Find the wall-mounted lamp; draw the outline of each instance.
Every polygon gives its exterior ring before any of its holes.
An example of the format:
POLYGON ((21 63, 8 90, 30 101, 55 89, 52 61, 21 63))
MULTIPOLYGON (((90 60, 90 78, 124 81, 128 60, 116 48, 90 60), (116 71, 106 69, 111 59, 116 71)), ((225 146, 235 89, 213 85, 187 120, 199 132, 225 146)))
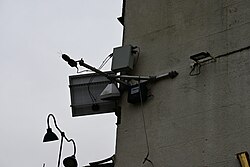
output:
POLYGON ((43 140, 43 142, 47 142, 59 140, 57 136, 52 130, 50 127, 49 122, 49 118, 52 117, 56 128, 60 133, 61 135, 61 139, 59 152, 58 163, 58 167, 60 166, 61 154, 62 152, 63 140, 64 138, 67 142, 71 142, 73 143, 74 151, 73 155, 72 155, 68 157, 63 160, 63 163, 65 167, 76 167, 78 166, 77 161, 75 157, 76 153, 76 145, 73 139, 68 139, 65 135, 65 134, 57 125, 55 117, 53 114, 49 114, 47 118, 47 123, 48 127, 47 132, 44 137, 43 140))
POLYGON ((241 152, 236 154, 237 158, 238 159, 241 166, 242 167, 249 167, 250 166, 249 163, 249 156, 247 152, 245 151, 246 152, 241 152))
POLYGON ((213 57, 209 54, 211 53, 205 52, 200 52, 200 53, 190 56, 190 60, 191 59, 196 62, 198 62, 204 60, 208 58, 212 58, 213 57))
POLYGON ((189 74, 191 75, 189 76, 193 76, 201 74, 200 73, 200 71, 201 65, 209 61, 211 61, 215 62, 216 60, 215 58, 210 55, 210 53, 206 52, 200 52, 200 53, 190 56, 190 59, 194 61, 194 62, 191 66, 192 69, 189 74))

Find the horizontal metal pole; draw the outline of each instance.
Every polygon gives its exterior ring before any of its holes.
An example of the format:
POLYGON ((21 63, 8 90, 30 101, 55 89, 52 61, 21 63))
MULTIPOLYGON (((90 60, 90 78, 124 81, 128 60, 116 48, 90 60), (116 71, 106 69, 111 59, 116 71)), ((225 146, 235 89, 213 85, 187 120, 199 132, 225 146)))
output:
POLYGON ((120 79, 130 79, 139 80, 154 81, 159 80, 163 78, 168 77, 173 78, 177 76, 179 74, 175 71, 172 71, 167 73, 156 76, 142 76, 124 75, 116 75, 108 74, 97 69, 87 64, 86 64, 82 59, 76 62, 79 62, 79 65, 91 70, 105 77, 111 81, 115 81, 116 82, 124 85, 126 86, 130 85, 128 83, 120 79))
POLYGON ((127 86, 128 84, 125 82, 116 78, 115 78, 108 74, 99 70, 100 69, 97 69, 83 62, 85 61, 82 60, 80 60, 76 62, 79 62, 79 65, 91 70, 103 76, 112 81, 115 81, 119 83, 127 86))
POLYGON ((156 80, 161 79, 165 77, 169 77, 169 73, 164 73, 166 74, 161 74, 157 76, 156 75, 156 80))
POLYGON ((152 80, 156 79, 156 76, 138 76, 124 75, 113 75, 115 76, 110 76, 114 78, 128 79, 143 80, 152 80))

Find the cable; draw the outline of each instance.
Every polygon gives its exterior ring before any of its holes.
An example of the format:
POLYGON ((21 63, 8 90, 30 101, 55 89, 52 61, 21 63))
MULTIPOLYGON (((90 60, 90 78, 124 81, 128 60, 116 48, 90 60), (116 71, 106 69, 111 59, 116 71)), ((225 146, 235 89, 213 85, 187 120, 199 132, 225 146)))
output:
POLYGON ((138 54, 134 64, 134 66, 137 64, 140 56, 140 51, 141 53, 140 48, 141 47, 136 46, 135 49, 137 48, 139 50, 135 52, 139 53, 138 54))
POLYGON ((141 85, 140 80, 140 75, 139 77, 139 82, 138 80, 139 88, 140 97, 141 111, 143 120, 143 124, 144 130, 146 141, 147 149, 147 153, 143 161, 143 164, 147 161, 154 167, 154 166, 153 162, 149 159, 148 159, 150 152, 149 144, 148 140, 148 136, 146 128, 145 117, 143 108, 143 104, 142 95, 141 88, 140 83, 141 85))
POLYGON ((110 54, 104 59, 102 63, 99 67, 98 70, 99 68, 99 70, 103 68, 109 60, 113 57, 113 53, 110 54))
MULTIPOLYGON (((113 56, 113 53, 112 53, 108 55, 103 61, 99 67, 98 70, 101 70, 113 56)), ((91 70, 87 70, 89 69, 80 71, 79 70, 77 67, 77 73, 90 72, 91 72, 91 70)))
POLYGON ((92 83, 95 76, 93 74, 90 78, 90 79, 87 85, 88 91, 88 93, 93 103, 95 104, 97 100, 96 99, 94 95, 92 93, 90 89, 90 84, 92 83))
POLYGON ((235 53, 240 52, 244 51, 242 50, 246 50, 250 49, 250 46, 246 46, 248 47, 244 47, 236 50, 234 51, 233 51, 223 54, 217 56, 214 58, 218 58, 228 56, 235 53))
POLYGON ((242 52, 242 51, 250 49, 250 46, 246 46, 246 47, 241 48, 233 51, 218 55, 214 57, 212 58, 214 59, 210 59, 200 62, 195 62, 195 63, 192 68, 189 74, 191 76, 195 76, 200 74, 200 69, 202 65, 203 64, 208 63, 212 63, 209 61, 214 60, 213 62, 217 61, 216 60, 216 59, 224 57, 240 52, 242 52), (198 72, 197 73, 193 73, 196 68, 198 72))
MULTIPOLYGON (((93 81, 93 80, 95 77, 95 75, 92 75, 88 83, 87 89, 88 87, 88 93, 94 105, 95 104, 96 104, 97 99, 96 98, 92 93, 90 89, 90 85, 93 81)), ((113 55, 113 53, 112 53, 108 55, 103 61, 99 67, 98 70, 101 70, 112 57, 113 55)), ((88 71, 90 71, 89 69, 88 71)))
POLYGON ((199 63, 195 63, 192 68, 189 74, 191 76, 195 76, 200 74, 200 70, 201 66, 199 63), (197 66, 198 70, 198 72, 197 73, 193 73, 197 66))

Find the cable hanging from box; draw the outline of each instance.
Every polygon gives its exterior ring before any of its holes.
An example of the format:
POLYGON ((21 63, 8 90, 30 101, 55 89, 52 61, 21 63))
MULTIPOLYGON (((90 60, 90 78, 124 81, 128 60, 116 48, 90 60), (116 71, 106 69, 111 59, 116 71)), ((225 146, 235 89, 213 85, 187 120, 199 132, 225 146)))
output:
POLYGON ((143 165, 146 161, 148 162, 154 167, 154 165, 152 161, 148 158, 150 154, 149 142, 148 141, 148 136, 146 128, 145 117, 143 107, 143 102, 141 89, 140 84, 140 77, 139 75, 139 80, 138 82, 139 86, 140 100, 141 110, 143 122, 144 131, 146 140, 147 152, 147 153, 143 161, 143 165))
MULTIPOLYGON (((106 57, 98 68, 98 70, 101 70, 113 56, 113 53, 110 54, 106 57)), ((80 71, 79 70, 77 67, 77 73, 90 72, 91 72, 91 70, 87 70, 89 69, 80 71)))
POLYGON ((195 76, 200 74, 201 64, 197 63, 193 63, 195 64, 193 65, 191 70, 189 74, 191 76, 195 76), (196 74, 195 72, 196 69, 196 74))
POLYGON ((133 52, 136 53, 137 53, 136 59, 134 63, 134 66, 137 64, 140 56, 140 51, 141 53, 140 47, 136 46, 133 47, 133 52), (134 50, 137 49, 139 50, 134 50))
MULTIPOLYGON (((87 90, 88 88, 88 93, 91 99, 93 104, 96 104, 97 100, 95 96, 93 94, 90 89, 90 85, 93 81, 95 77, 95 75, 92 75, 88 83, 87 90)), ((113 54, 112 53, 108 55, 103 61, 99 67, 98 70, 100 70, 106 65, 108 61, 112 58, 113 54)), ((90 71, 88 70, 83 70, 86 71, 90 71)))
POLYGON ((98 69, 101 70, 113 56, 113 53, 110 54, 104 59, 102 63, 99 67, 98 69))
POLYGON ((90 80, 89 81, 87 86, 88 90, 88 93, 93 103, 97 103, 95 102, 97 101, 95 97, 92 93, 90 89, 90 84, 93 82, 94 76, 91 76, 90 80))

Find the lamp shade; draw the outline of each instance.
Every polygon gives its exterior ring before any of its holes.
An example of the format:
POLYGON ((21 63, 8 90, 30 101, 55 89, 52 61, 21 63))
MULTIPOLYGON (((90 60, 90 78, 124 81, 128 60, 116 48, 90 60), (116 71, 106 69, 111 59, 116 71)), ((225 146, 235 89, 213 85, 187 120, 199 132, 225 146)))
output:
POLYGON ((44 137, 43 142, 48 142, 58 140, 58 139, 57 135, 53 132, 52 133, 52 129, 50 127, 49 129, 48 127, 47 132, 44 137))
POLYGON ((63 160, 63 163, 65 167, 77 167, 78 165, 77 161, 74 155, 73 155, 69 157, 68 157, 63 160))

